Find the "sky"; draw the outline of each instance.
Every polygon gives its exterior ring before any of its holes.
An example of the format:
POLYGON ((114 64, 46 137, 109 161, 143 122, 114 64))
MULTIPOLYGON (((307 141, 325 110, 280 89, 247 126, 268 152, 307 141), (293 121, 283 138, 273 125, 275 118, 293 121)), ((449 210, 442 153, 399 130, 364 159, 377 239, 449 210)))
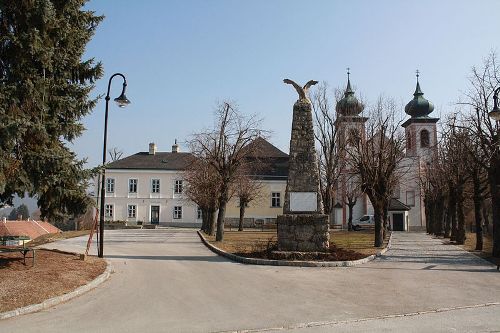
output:
MULTIPOLYGON (((214 112, 217 102, 229 99, 235 101, 243 114, 263 117, 263 128, 271 131, 270 142, 288 153, 293 104, 298 96, 292 87, 283 83, 285 77, 303 84, 309 80, 327 81, 331 87, 346 87, 346 67, 351 68, 351 81, 357 93, 370 105, 382 94, 394 98, 404 108, 415 90, 415 69, 420 71, 420 83, 425 96, 436 105, 432 116, 443 117, 455 110, 455 103, 467 86, 467 78, 473 66, 479 66, 490 52, 500 52, 500 0, 421 0, 417 1, 363 0, 339 1, 254 0, 250 1, 224 0, 182 0, 176 1, 154 0, 89 0, 85 8, 105 17, 87 48, 84 59, 93 58, 103 63, 105 74, 96 84, 93 96, 105 95, 109 77, 118 71, 127 77, 127 96, 133 103, 123 110, 110 102, 108 130, 108 147, 116 147, 124 152, 124 156, 147 150, 150 142, 156 143, 159 151, 169 151, 175 139, 179 141, 182 151, 188 151, 185 143, 192 134, 213 126, 214 112)), ((103 97, 92 113, 82 120, 87 130, 71 144, 79 157, 87 159, 89 168, 101 164, 105 105, 103 97)), ((120 95, 122 83, 117 77, 112 84, 111 99, 120 95)))

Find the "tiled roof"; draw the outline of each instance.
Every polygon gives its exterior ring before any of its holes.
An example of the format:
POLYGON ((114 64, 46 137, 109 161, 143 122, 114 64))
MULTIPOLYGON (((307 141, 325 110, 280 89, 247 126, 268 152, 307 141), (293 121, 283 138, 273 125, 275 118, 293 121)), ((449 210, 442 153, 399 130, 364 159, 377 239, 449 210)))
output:
MULTIPOLYGON (((154 155, 147 152, 140 152, 135 154, 113 162, 109 163, 107 168, 112 170, 121 169, 152 170, 185 170, 194 157, 191 153, 169 152, 156 152, 154 155)), ((269 179, 282 179, 287 177, 288 173, 288 155, 280 150, 263 138, 257 138, 246 148, 249 152, 249 158, 253 160, 254 164, 254 174, 260 178, 269 179)))
POLYGON ((407 211, 411 209, 411 208, 400 201, 394 198, 392 198, 389 205, 388 210, 389 211, 407 211))
POLYGON ((61 232, 61 230, 47 222, 39 221, 5 221, 7 222, 0 221, 0 236, 26 236, 30 238, 30 239, 34 239, 42 235, 61 232))
POLYGON ((154 154, 150 154, 147 152, 140 152, 135 154, 113 162, 108 164, 107 169, 143 169, 166 170, 185 170, 193 157, 191 153, 171 152, 157 152, 154 154))
POLYGON ((262 158, 288 158, 288 155, 273 145, 263 138, 259 137, 249 144, 246 149, 251 150, 250 155, 255 157, 262 158))

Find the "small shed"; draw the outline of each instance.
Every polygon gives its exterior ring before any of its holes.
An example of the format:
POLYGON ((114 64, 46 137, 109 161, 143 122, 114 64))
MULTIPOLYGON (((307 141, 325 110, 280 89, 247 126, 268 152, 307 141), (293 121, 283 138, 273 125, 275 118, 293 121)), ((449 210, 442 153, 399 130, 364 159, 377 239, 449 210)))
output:
POLYGON ((409 216, 408 212, 411 208, 400 201, 394 198, 392 198, 389 205, 388 212, 389 225, 393 231, 409 231, 409 216))

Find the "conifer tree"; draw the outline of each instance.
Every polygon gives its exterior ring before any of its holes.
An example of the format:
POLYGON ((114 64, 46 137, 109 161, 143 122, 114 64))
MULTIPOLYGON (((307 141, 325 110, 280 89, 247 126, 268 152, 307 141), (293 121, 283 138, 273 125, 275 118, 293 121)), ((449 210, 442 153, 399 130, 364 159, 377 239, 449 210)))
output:
POLYGON ((86 47, 103 17, 82 9, 87 0, 7 0, 0 2, 0 204, 11 204, 14 193, 23 196, 25 192, 37 197, 43 219, 59 220, 70 214, 84 213, 91 202, 86 193, 87 180, 93 172, 84 168, 84 161, 78 159, 68 146, 84 129, 80 119, 91 111, 97 100, 89 97, 94 81, 102 76, 102 66, 93 59, 82 59, 86 47))

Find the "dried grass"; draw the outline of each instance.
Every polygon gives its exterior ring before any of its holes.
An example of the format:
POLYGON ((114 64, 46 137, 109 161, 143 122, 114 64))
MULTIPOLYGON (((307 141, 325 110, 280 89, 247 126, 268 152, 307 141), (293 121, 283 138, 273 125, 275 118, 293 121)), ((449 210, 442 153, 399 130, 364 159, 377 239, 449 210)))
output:
POLYGON ((107 263, 103 260, 95 257, 87 257, 87 261, 81 261, 76 255, 40 249, 36 251, 36 261, 33 267, 30 253, 26 259, 26 265, 23 264, 23 256, 19 253, 0 253, 0 279, 1 283, 0 294, 0 313, 20 307, 38 303, 50 298, 67 293, 91 281, 104 272, 107 263))

